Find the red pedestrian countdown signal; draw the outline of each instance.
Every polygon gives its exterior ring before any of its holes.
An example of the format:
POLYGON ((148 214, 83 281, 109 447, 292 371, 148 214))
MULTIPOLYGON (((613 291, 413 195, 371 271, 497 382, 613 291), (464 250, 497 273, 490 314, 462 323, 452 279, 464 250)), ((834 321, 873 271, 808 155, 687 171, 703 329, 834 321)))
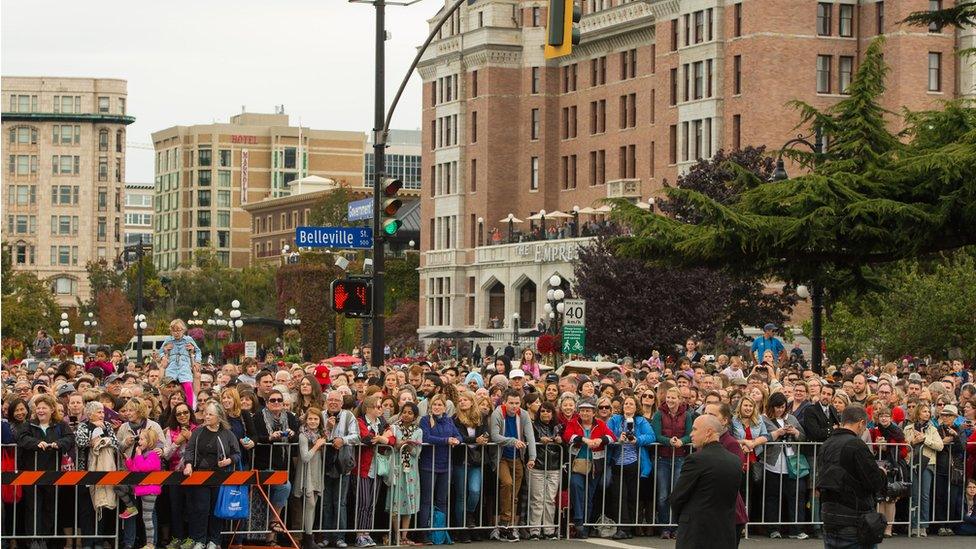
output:
POLYGON ((333 311, 351 317, 369 317, 372 311, 371 292, 371 284, 368 280, 336 279, 331 283, 331 300, 333 311))

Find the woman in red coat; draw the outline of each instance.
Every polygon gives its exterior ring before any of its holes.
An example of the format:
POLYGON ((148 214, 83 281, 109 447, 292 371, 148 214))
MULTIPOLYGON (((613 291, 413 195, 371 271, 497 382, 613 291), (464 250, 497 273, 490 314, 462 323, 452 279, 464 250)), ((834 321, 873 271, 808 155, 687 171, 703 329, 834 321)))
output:
POLYGON ((570 489, 571 511, 576 530, 575 538, 585 539, 589 536, 583 523, 597 519, 592 504, 597 487, 601 486, 607 445, 615 441, 615 437, 605 423, 595 417, 596 407, 591 401, 585 401, 579 404, 578 419, 568 422, 564 430, 563 439, 569 444, 571 461, 570 489))

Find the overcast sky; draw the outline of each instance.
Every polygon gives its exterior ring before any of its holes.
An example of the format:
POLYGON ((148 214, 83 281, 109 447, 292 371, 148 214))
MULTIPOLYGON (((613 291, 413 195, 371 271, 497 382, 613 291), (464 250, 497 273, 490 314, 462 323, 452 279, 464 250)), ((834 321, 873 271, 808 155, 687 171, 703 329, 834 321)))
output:
MULTIPOLYGON (((250 112, 273 112, 275 105, 283 104, 292 121, 311 128, 368 131, 373 126, 374 8, 341 0, 101 0, 96 1, 30 0, 1 2, 0 7, 0 70, 4 76, 72 76, 121 78, 128 81, 128 110, 137 120, 128 130, 128 142, 151 146, 150 133, 167 127, 225 121, 245 105, 250 112)), ((387 100, 388 104, 427 31, 426 21, 443 5, 443 0, 421 0, 416 6, 387 8, 387 29, 393 36, 387 43, 387 100)), ((420 79, 415 73, 393 120, 393 128, 420 129, 420 79)), ((151 182, 153 177, 152 150, 128 147, 127 181, 151 182)))

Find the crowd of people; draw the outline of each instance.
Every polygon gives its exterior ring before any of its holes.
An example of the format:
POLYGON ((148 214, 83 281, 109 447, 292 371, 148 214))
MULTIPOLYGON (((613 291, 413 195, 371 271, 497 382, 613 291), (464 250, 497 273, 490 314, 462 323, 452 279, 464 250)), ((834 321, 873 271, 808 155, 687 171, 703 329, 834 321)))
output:
POLYGON ((742 463, 742 481, 735 515, 738 532, 802 539, 820 533, 816 480, 819 445, 829 438, 845 408, 864 407, 870 420, 864 436, 892 488, 878 495, 878 508, 889 520, 887 535, 976 535, 976 387, 971 380, 972 365, 959 360, 933 362, 907 357, 896 361, 846 360, 817 373, 781 345, 770 326, 748 356, 706 356, 692 338, 682 350, 637 360, 622 356, 614 368, 557 372, 541 362, 532 348, 504 350, 471 360, 388 362, 381 367, 340 368, 326 363, 292 364, 246 358, 240 364, 206 365, 182 321, 176 319, 160 353, 140 365, 116 351, 101 350, 83 365, 58 356, 29 370, 5 361, 2 372, 4 470, 173 471, 288 471, 289 482, 250 491, 249 518, 232 524, 215 516, 219 486, 3 487, 3 533, 19 543, 88 549, 117 534, 122 548, 217 549, 233 530, 256 544, 300 540, 302 547, 444 544, 485 539, 500 540, 645 536, 676 537, 671 497, 691 448, 692 425, 698 416, 713 416, 722 430, 720 443, 742 463))

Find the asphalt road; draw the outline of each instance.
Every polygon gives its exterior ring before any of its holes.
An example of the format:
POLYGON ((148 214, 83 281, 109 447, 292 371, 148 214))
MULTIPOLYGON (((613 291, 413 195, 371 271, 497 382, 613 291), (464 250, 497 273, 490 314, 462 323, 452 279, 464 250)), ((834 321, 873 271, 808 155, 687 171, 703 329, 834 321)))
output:
MULTIPOLYGON (((642 537, 629 540, 619 541, 591 538, 587 540, 523 541, 513 545, 520 549, 555 549, 571 543, 578 549, 630 549, 637 548, 672 549, 676 546, 674 540, 662 540, 656 537, 642 537)), ((933 547, 941 549, 971 549, 976 546, 976 537, 937 537, 931 536, 924 539, 917 538, 897 537, 889 538, 879 545, 879 549, 933 547)), ((785 548, 796 549, 814 549, 823 547, 822 540, 810 539, 801 541, 788 539, 770 539, 763 536, 743 540, 739 549, 785 548)), ((497 549, 501 542, 494 541, 468 544, 455 544, 455 546, 477 548, 491 546, 497 549)))

